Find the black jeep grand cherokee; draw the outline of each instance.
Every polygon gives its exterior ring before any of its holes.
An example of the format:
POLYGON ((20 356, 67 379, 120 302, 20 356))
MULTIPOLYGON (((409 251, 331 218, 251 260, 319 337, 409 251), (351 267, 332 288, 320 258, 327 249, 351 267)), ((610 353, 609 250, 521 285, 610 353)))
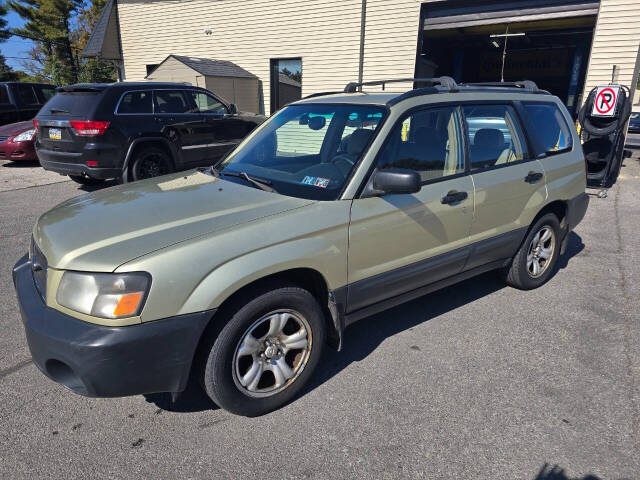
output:
POLYGON ((126 182, 160 175, 201 165, 211 164, 240 142, 248 133, 265 120, 264 116, 237 113, 235 105, 226 103, 205 89, 176 83, 124 82, 111 84, 79 84, 57 88, 58 93, 45 104, 34 120, 37 131, 36 150, 42 167, 68 176, 82 184, 96 183, 113 177, 126 182))

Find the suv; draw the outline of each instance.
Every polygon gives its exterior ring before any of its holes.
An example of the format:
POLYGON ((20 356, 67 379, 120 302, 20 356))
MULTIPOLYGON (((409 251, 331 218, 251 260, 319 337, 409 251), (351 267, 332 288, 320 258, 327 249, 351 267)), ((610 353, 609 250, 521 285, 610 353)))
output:
POLYGON ((36 115, 40 109, 56 92, 56 87, 48 84, 17 82, 0 82, 0 125, 4 125, 27 120, 32 120, 36 115))
POLYGON ((288 105, 257 129, 216 166, 144 181, 70 199, 40 217, 34 228, 30 254, 17 262, 13 274, 33 361, 48 377, 83 395, 107 397, 157 392, 181 392, 192 373, 199 378, 208 395, 220 406, 236 414, 259 415, 283 405, 298 393, 319 363, 325 342, 340 350, 346 327, 354 321, 489 270, 500 270, 508 284, 520 289, 538 288, 551 278, 571 230, 582 220, 587 208, 585 163, 577 134, 562 101, 527 82, 511 86, 456 85, 452 78, 430 79, 431 85, 403 93, 361 93, 351 84, 343 94, 318 95, 288 105))
POLYGON ((254 114, 238 114, 234 104, 228 104, 207 90, 178 83, 122 82, 110 84, 80 84, 58 88, 58 94, 43 107, 35 120, 37 130, 36 151, 42 167, 70 177, 74 181, 84 184, 95 184, 111 177, 126 182, 152 177, 205 164, 209 165, 236 145, 265 118, 254 114))

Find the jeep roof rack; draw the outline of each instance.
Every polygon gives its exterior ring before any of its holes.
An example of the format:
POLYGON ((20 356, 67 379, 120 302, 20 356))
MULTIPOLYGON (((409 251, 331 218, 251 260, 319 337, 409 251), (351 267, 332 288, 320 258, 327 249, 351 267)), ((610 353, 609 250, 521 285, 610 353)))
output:
POLYGON ((346 85, 344 91, 346 93, 354 93, 358 91, 358 89, 364 86, 382 86, 382 90, 384 90, 387 83, 403 83, 407 82, 422 83, 429 83, 431 86, 440 85, 448 89, 449 92, 453 92, 458 91, 458 86, 453 78, 446 76, 430 78, 411 78, 389 79, 375 81, 361 82, 351 82, 346 85))

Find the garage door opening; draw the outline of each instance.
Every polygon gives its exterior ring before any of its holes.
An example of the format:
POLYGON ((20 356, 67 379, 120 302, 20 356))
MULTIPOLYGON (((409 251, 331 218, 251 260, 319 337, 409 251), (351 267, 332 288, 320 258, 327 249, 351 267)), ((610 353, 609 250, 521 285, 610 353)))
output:
POLYGON ((549 91, 560 98, 575 116, 583 88, 596 19, 595 15, 565 17, 530 21, 510 21, 497 23, 444 28, 444 24, 430 26, 426 24, 420 42, 416 67, 416 77, 426 77, 449 75, 459 82, 496 82, 503 81, 533 80, 541 88, 549 91))

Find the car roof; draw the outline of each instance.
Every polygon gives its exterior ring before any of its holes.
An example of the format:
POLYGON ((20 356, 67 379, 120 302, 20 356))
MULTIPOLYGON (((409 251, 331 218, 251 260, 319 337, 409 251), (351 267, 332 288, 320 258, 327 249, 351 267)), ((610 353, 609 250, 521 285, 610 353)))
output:
POLYGON ((6 81, 4 82, 0 82, 0 85, 30 85, 43 86, 55 88, 57 87, 55 85, 39 82, 30 82, 10 81, 6 81))
POLYGON ((195 86, 188 83, 174 82, 164 82, 141 81, 137 82, 123 82, 101 83, 80 83, 59 87, 59 91, 89 90, 102 91, 110 88, 127 89, 135 88, 142 89, 165 88, 182 88, 207 90, 201 87, 195 86))
POLYGON ((458 84, 454 90, 440 86, 432 86, 414 89, 391 92, 374 92, 362 91, 349 93, 345 92, 315 93, 291 104, 319 104, 336 103, 369 105, 392 106, 406 99, 418 97, 424 97, 425 103, 444 101, 451 101, 456 99, 475 100, 495 100, 497 96, 501 98, 514 100, 523 97, 549 100, 554 97, 546 91, 542 90, 533 91, 522 88, 508 86, 488 85, 470 85, 458 84))

